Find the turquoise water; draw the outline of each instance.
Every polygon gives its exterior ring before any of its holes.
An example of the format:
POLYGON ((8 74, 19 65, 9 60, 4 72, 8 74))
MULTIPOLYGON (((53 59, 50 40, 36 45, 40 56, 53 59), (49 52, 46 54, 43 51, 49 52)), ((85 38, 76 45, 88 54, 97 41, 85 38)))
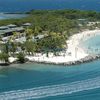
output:
POLYGON ((85 41, 83 41, 82 45, 83 45, 86 51, 91 54, 91 53, 94 54, 100 54, 100 35, 96 35, 90 38, 85 41))
MULTIPOLYGON (((29 99, 35 100, 33 99, 42 100, 99 100, 100 98, 100 61, 96 61, 90 63, 79 65, 71 67, 66 66, 62 66, 56 65, 58 66, 52 65, 36 64, 32 64, 14 65, 10 65, 13 67, 5 68, 0 70, 0 97, 4 97, 8 98, 9 94, 11 98, 12 93, 10 91, 14 90, 13 91, 13 95, 14 93, 18 93, 13 97, 16 97, 18 99, 18 96, 22 96, 25 92, 28 94, 23 100, 29 96, 29 99), (31 95, 30 97, 28 93, 32 93, 33 92, 36 94, 32 96, 31 95), (7 91, 6 92, 6 93, 3 92, 7 91), (18 91, 19 89, 20 91, 18 91), (21 91, 21 93, 19 92, 21 91)), ((10 98, 6 100, 14 100, 10 98)), ((3 100, 5 100, 4 98, 3 100)))

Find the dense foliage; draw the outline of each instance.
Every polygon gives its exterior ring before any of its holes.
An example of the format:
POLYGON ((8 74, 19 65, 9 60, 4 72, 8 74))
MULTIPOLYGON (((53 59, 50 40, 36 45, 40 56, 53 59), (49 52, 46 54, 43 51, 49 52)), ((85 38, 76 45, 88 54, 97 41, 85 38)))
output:
POLYGON ((21 51, 17 56, 19 64, 20 63, 24 63, 25 61, 25 56, 21 51))
POLYGON ((8 60, 9 55, 6 53, 0 53, 0 60, 6 62, 7 64, 8 60))
MULTIPOLYGON (((99 28, 100 26, 100 24, 95 24, 91 26, 86 26, 87 24, 87 22, 92 21, 96 22, 97 20, 99 23, 100 18, 100 14, 99 12, 89 11, 71 10, 33 10, 29 12, 26 12, 30 15, 29 16, 25 18, 17 19, 2 20, 0 21, 0 25, 15 24, 19 26, 20 26, 24 23, 30 23, 32 24, 30 27, 26 28, 25 32, 23 34, 26 38, 26 42, 22 43, 11 42, 16 38, 21 36, 22 33, 14 32, 14 35, 10 37, 10 39, 5 45, 4 43, 2 48, 3 53, 7 54, 11 52, 11 54, 14 53, 12 54, 16 53, 17 49, 19 48, 21 52, 20 54, 20 51, 18 56, 19 62, 23 62, 25 61, 24 57, 25 55, 23 54, 32 54, 32 55, 38 52, 46 53, 51 52, 55 52, 53 53, 66 49, 67 45, 66 42, 66 38, 67 40, 69 36, 82 30, 87 28, 89 29, 93 29, 98 26, 99 28), (44 37, 40 39, 37 36, 40 35, 44 35, 44 37)), ((0 59, 4 59, 6 55, 3 54, 4 58, 3 58, 1 54, 0 59)))
POLYGON ((99 20, 100 18, 100 13, 98 12, 92 11, 88 11, 72 10, 33 10, 29 12, 26 12, 30 15, 28 17, 20 19, 14 19, 4 20, 0 21, 0 25, 5 25, 13 23, 14 24, 20 25, 26 22, 30 22, 32 23, 32 27, 35 31, 36 30, 38 29, 38 33, 39 32, 43 31, 41 30, 46 31, 61 32, 62 34, 62 32, 71 30, 77 28, 79 28, 78 23, 78 19, 85 19, 95 21, 95 20, 99 20))
POLYGON ((38 45, 39 47, 40 45, 39 49, 42 49, 39 51, 47 52, 52 51, 52 52, 56 51, 60 51, 66 47, 66 40, 64 36, 60 34, 54 33, 49 33, 51 34, 46 37, 42 39, 37 41, 38 45))

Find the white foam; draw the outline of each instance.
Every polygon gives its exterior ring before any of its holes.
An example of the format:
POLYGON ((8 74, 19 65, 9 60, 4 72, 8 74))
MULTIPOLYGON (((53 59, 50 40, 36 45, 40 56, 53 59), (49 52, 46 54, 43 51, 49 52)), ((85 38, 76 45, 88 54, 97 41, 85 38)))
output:
POLYGON ((97 89, 95 88, 100 88, 100 77, 96 77, 96 78, 89 79, 75 82, 64 84, 55 85, 47 86, 43 86, 29 89, 19 90, 10 91, 6 92, 0 93, 0 100, 21 100, 36 99, 43 98, 51 96, 55 96, 62 95, 66 94, 66 95, 82 91, 86 90, 97 89))

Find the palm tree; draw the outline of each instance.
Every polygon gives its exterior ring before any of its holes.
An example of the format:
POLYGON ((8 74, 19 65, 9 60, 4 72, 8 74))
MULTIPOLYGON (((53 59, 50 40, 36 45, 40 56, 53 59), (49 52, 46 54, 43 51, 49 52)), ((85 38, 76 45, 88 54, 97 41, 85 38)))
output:
POLYGON ((21 51, 17 56, 19 64, 20 63, 24 63, 25 61, 25 56, 21 51))
POLYGON ((27 40, 32 39, 33 34, 33 30, 28 28, 25 30, 27 40))
POLYGON ((13 38, 19 38, 20 34, 20 32, 13 32, 13 38))
POLYGON ((27 40, 24 45, 26 50, 30 55, 31 52, 33 55, 36 50, 36 43, 32 41, 29 41, 27 40))
POLYGON ((8 57, 9 57, 7 53, 0 53, 0 60, 5 62, 8 63, 9 61, 8 62, 8 57))
POLYGON ((42 33, 42 28, 39 26, 35 26, 34 29, 34 37, 38 35, 40 34, 38 33, 42 33))

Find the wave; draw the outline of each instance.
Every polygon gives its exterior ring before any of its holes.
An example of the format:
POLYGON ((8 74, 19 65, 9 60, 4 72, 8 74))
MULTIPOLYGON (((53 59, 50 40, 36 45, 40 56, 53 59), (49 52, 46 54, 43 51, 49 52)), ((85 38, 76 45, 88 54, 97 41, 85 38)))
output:
POLYGON ((97 78, 88 79, 86 80, 78 81, 70 83, 56 85, 44 86, 33 88, 29 89, 17 90, 5 92, 0 93, 0 100, 21 100, 36 99, 43 98, 53 96, 63 95, 67 94, 66 95, 74 93, 83 91, 88 90, 99 88, 100 88, 100 77, 95 77, 97 78))

